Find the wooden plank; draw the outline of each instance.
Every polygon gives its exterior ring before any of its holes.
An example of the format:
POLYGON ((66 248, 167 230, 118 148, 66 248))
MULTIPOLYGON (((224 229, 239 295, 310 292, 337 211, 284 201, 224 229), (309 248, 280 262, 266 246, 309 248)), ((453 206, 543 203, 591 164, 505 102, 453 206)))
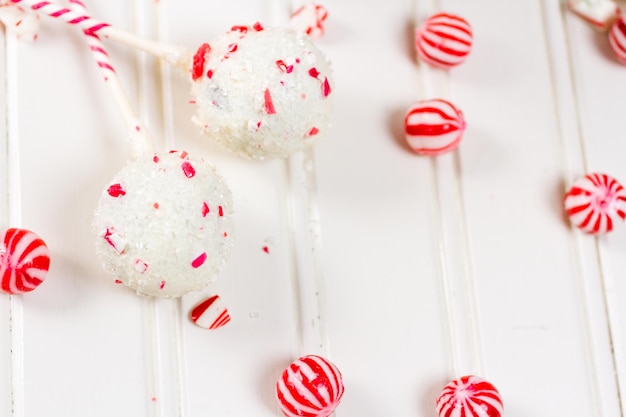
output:
POLYGON ((335 111, 331 135, 316 148, 317 185, 322 241, 322 268, 325 280, 330 356, 343 373, 347 389, 337 415, 433 415, 434 399, 447 377, 449 342, 444 326, 445 312, 440 303, 441 285, 437 273, 438 226, 434 221, 435 211, 434 180, 430 159, 414 156, 404 145, 403 116, 409 106, 420 97, 418 75, 411 50, 411 5, 407 2, 387 2, 383 12, 379 4, 353 1, 330 1, 325 3, 329 10, 327 34, 320 42, 332 62, 335 75, 335 111))
MULTIPOLYGON (((11 338, 10 331, 10 300, 8 296, 3 295, 0 299, 0 389, 0 414, 11 416, 11 363, 10 342, 11 338)), ((8 161, 8 144, 9 138, 8 123, 8 117, 0 117, 0 229, 9 228, 9 209, 8 192, 10 175, 8 161)), ((6 115, 9 104, 7 89, 8 85, 8 72, 10 64, 7 55, 7 36, 4 31, 0 31, 0 114, 6 115)))
MULTIPOLYGON (((554 94, 544 31, 544 17, 540 2, 504 3, 492 1, 477 1, 470 5, 452 1, 443 2, 445 6, 466 16, 475 27, 475 48, 469 61, 451 75, 453 94, 466 111, 469 122, 466 141, 460 151, 464 193, 477 281, 477 289, 484 340, 487 376, 500 387, 509 411, 546 415, 562 412, 600 415, 589 374, 595 372, 586 346, 585 310, 577 279, 580 273, 574 242, 562 221, 562 150, 559 141, 559 127, 554 94), (567 395, 573 401, 556 406, 546 394, 567 395), (567 386, 558 386, 563 374, 569 377, 567 386), (501 19, 497 16, 525 16, 521 19, 501 19), (532 388, 525 382, 533 378, 532 388)), ((556 73, 556 78, 568 75, 556 73)))
MULTIPOLYGON (((173 145, 207 157, 215 163, 228 182, 233 192, 236 214, 235 247, 230 260, 218 280, 203 292, 183 297, 181 308, 186 385, 189 416, 206 415, 207 410, 217 415, 242 415, 279 416, 272 389, 280 372, 292 359, 297 343, 294 319, 293 292, 291 287, 292 257, 289 229, 287 199, 288 190, 286 166, 283 160, 247 161, 224 150, 200 135, 190 121, 194 109, 189 103, 189 81, 173 73, 167 84, 165 94, 170 96, 169 113, 164 113, 173 145), (205 296, 216 293, 222 296, 230 311, 232 322, 225 328, 211 332, 196 327, 187 319, 192 307, 205 296)), ((264 2, 239 1, 221 5, 219 13, 215 13, 215 5, 184 1, 175 3, 164 3, 163 15, 166 19, 164 36, 179 44, 194 48, 227 30, 233 25, 267 21, 273 12, 264 2), (194 13, 179 13, 180 10, 194 10, 194 13)))
MULTIPOLYGON (((24 415, 53 415, 90 413, 97 415, 133 414, 146 415, 152 399, 144 380, 145 367, 141 335, 144 329, 142 313, 137 297, 112 283, 113 279, 100 271, 94 249, 94 236, 90 226, 92 214, 102 190, 123 164, 128 154, 125 137, 126 130, 79 32, 73 31, 60 23, 45 21, 36 44, 19 44, 17 81, 19 88, 19 128, 22 207, 23 223, 46 238, 52 254, 51 270, 47 280, 38 290, 24 297, 24 415), (64 382, 59 384, 59 375, 64 382)), ((94 14, 130 28, 125 2, 107 2, 106 9, 101 2, 91 9, 94 14)), ((135 84, 132 62, 122 48, 111 46, 111 52, 126 86, 135 84)))
MULTIPOLYGON (((596 33, 575 16, 568 13, 566 23, 577 102, 577 109, 580 115, 581 146, 584 150, 586 172, 581 172, 579 176, 589 172, 604 172, 616 178, 624 185, 626 178, 626 170, 621 157, 626 146, 619 138, 621 127, 620 119, 625 107, 622 98, 626 91, 622 81, 624 68, 616 60, 610 48, 606 35, 596 33)), ((611 234, 594 239, 590 236, 580 237, 586 244, 592 246, 599 264, 598 284, 603 291, 603 305, 607 319, 605 329, 610 335, 614 381, 618 385, 621 410, 626 407, 626 400, 623 395, 626 390, 626 355, 624 351, 624 337, 626 337, 626 322, 622 316, 626 312, 620 300, 626 293, 626 286, 623 281, 625 261, 623 256, 626 245, 623 225, 611 234)))

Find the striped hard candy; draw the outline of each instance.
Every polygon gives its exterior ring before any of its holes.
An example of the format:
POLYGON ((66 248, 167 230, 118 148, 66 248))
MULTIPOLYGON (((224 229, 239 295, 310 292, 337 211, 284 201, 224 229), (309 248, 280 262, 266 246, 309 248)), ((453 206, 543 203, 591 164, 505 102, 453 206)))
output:
POLYGON ((460 64, 466 59, 472 48, 473 34, 470 24, 463 18, 454 14, 442 13, 437 13, 428 18, 415 32, 415 48, 418 55, 421 60, 437 67, 447 69, 460 64))
POLYGON ((203 328, 213 330, 223 326, 230 322, 231 318, 229 313, 221 298, 217 295, 212 296, 207 298, 194 307, 191 313, 191 320, 197 325, 203 328))
POLYGON ((622 221, 626 218, 626 193, 622 185, 615 179, 605 174, 599 173, 591 173, 577 180, 568 191, 564 201, 565 209, 572 223, 587 233, 606 233, 611 231, 617 222, 622 221))
POLYGON ((611 28, 609 35, 609 42, 612 49, 618 61, 626 66, 626 20, 622 15, 615 22, 611 28))
POLYGON ((344 392, 344 388, 341 374, 337 367, 328 360, 316 355, 304 356, 293 362, 285 369, 276 386, 276 393, 279 405, 284 414, 289 417, 326 417, 333 413, 339 403, 344 392))
POLYGON ((453 150, 457 147, 462 138, 465 128, 465 121, 462 112, 450 102, 442 99, 431 99, 417 102, 408 111, 405 117, 405 133, 408 144, 414 152, 424 155, 435 155, 453 150))
POLYGON ((42 283, 46 277, 49 269, 50 261, 49 251, 44 241, 38 235, 28 230, 15 228, 11 228, 0 234, 0 287, 5 293, 18 294, 32 291, 42 283))
POLYGON ((477 376, 463 376, 447 384, 442 391, 436 402, 437 411, 440 417, 501 417, 503 410, 503 405, 501 397, 498 391, 491 383, 477 376))

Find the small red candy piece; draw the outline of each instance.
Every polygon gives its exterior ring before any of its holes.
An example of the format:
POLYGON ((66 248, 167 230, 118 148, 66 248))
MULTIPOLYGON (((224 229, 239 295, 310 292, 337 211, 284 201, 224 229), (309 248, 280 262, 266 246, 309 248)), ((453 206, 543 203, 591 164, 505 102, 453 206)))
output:
POLYGON ((450 102, 442 99, 431 99, 417 102, 408 111, 405 117, 405 133, 408 144, 413 151, 422 155, 436 155, 450 151, 456 148, 462 138, 465 128, 465 122, 462 112, 450 102))
POLYGON ((310 3, 303 5, 292 14, 290 22, 290 26, 292 29, 306 33, 309 37, 314 38, 321 37, 324 33, 324 25, 328 15, 327 9, 321 5, 313 3, 310 3))
POLYGON ((42 283, 46 277, 49 269, 50 261, 49 251, 45 243, 39 236, 32 232, 24 229, 10 228, 0 234, 0 290, 10 294, 18 294, 32 291, 42 283))
POLYGON ((204 70, 204 66, 207 59, 207 55, 210 53, 211 49, 210 45, 207 43, 203 43, 198 49, 193 58, 192 71, 192 79, 195 81, 202 77, 204 70))
POLYGON ((609 42, 612 49, 618 61, 626 66, 626 19, 621 15, 614 23, 609 33, 609 42))
POLYGON ((436 67, 448 69, 462 63, 467 57, 471 50, 473 41, 473 32, 469 23, 463 18, 454 14, 442 13, 438 13, 428 18, 415 32, 415 48, 418 55, 421 60, 436 67))
POLYGON ((565 209, 572 223, 587 233, 606 233, 611 231, 616 223, 626 219, 626 192, 621 184, 615 179, 605 174, 599 173, 592 173, 576 181, 566 194, 564 202, 565 209))
POLYGON ((191 320, 200 327, 211 330, 216 329, 225 325, 229 322, 231 318, 227 309, 218 295, 214 295, 204 300, 194 307, 191 313, 191 320))
POLYGON ((316 355, 304 356, 293 362, 284 370, 276 386, 277 399, 282 412, 288 417, 299 417, 303 416, 318 417, 327 417, 332 414, 339 403, 344 392, 344 387, 341 374, 335 365, 326 359, 316 355))
POLYGON ((451 417, 455 416, 476 417, 501 417, 503 412, 503 405, 501 397, 498 391, 491 383, 477 376, 465 376, 452 381, 446 385, 437 399, 436 404, 437 411, 440 417, 451 417))

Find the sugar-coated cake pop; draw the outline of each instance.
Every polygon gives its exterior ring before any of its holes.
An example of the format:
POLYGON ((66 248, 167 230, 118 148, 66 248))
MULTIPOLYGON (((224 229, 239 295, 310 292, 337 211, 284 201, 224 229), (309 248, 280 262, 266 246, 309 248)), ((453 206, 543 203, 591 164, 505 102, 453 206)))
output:
POLYGON ((332 109, 332 85, 330 64, 320 50, 302 33, 283 28, 263 28, 259 23, 252 26, 235 26, 227 33, 210 44, 203 44, 195 53, 192 74, 192 97, 198 108, 193 120, 204 133, 232 151, 251 158, 285 157, 312 145, 328 133, 332 109))
POLYGON ((615 56, 620 63, 626 65, 626 20, 624 16, 620 16, 613 24, 610 30, 609 35, 609 42, 615 56))
POLYGON ((470 375, 462 377, 452 381, 446 385, 437 399, 436 404, 437 411, 440 417, 455 417, 459 416, 472 417, 501 417, 503 412, 503 405, 501 397, 497 389, 489 382, 482 378, 470 375))
POLYGON ((213 330, 222 327, 231 321, 231 317, 228 310, 219 295, 214 295, 205 299, 196 305, 192 310, 190 316, 192 321, 198 326, 206 329, 213 330))
POLYGON ((230 190, 211 164, 200 159, 191 157, 185 152, 173 152, 131 160, 115 177, 102 194, 95 213, 93 226, 97 236, 97 251, 104 268, 117 279, 140 294, 154 296, 177 297, 194 290, 199 290, 214 280, 231 251, 233 226, 232 199, 230 190))
POLYGON ((148 40, 113 27, 109 23, 98 21, 82 12, 73 11, 49 1, 33 0, 10 0, 29 7, 44 15, 61 20, 81 28, 89 35, 102 35, 141 49, 192 73, 192 101, 198 105, 194 121, 204 133, 234 152, 252 158, 285 157, 310 146, 326 135, 329 128, 332 110, 332 83, 330 65, 321 51, 313 44, 305 33, 283 28, 264 29, 260 23, 249 26, 236 26, 212 43, 203 43, 194 54, 178 47, 148 40), (193 62, 189 64, 188 55, 193 55, 193 62))
POLYGON ((344 387, 341 373, 334 364, 322 357, 315 355, 306 355, 293 362, 285 369, 276 385, 276 393, 278 402, 283 413, 289 417, 309 416, 314 417, 327 417, 334 412, 344 394, 344 387))
POLYGON ((418 55, 421 60, 436 67, 447 69, 463 63, 471 51, 473 40, 473 31, 468 21, 458 15, 446 13, 438 13, 431 16, 420 26, 415 30, 415 48, 418 55))
POLYGON ((612 231, 616 223, 626 220, 626 192, 621 184, 613 177, 600 173, 591 173, 577 180, 568 191, 564 201, 565 209, 572 223, 587 233, 606 233, 612 231))
POLYGON ((448 101, 443 99, 432 99, 419 101, 408 109, 405 118, 405 135, 408 144, 413 151, 422 155, 436 155, 454 150, 462 139, 465 128, 465 121, 462 113, 458 108, 448 101))
POLYGON ((36 234, 29 230, 17 228, 10 228, 0 233, 0 290, 10 294, 18 294, 32 291, 40 285, 46 277, 50 266, 50 254, 45 242, 36 234))
POLYGON ((589 23, 595 28, 601 31, 608 30, 618 17, 620 13, 620 10, 617 4, 612 0, 596 0, 592 1, 586 0, 569 0, 567 5, 570 10, 589 23))

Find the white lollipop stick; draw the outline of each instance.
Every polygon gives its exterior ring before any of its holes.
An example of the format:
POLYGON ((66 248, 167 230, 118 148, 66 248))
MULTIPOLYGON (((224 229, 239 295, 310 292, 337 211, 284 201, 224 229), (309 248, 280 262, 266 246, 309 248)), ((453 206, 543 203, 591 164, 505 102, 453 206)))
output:
MULTIPOLYGON (((119 109, 122 114, 129 129, 129 137, 131 148, 131 154, 133 158, 148 153, 152 153, 151 137, 142 123, 135 114, 125 93, 115 70, 109 59, 106 49, 97 34, 93 32, 85 30, 85 36, 90 49, 99 67, 119 109)), ((81 13, 86 13, 86 5, 80 0, 69 0, 74 10, 81 13)))
POLYGON ((81 28, 87 35, 101 35, 149 53, 171 64, 186 70, 189 68, 191 54, 184 48, 143 38, 132 33, 111 26, 111 24, 94 19, 86 14, 83 10, 73 10, 48 1, 34 0, 11 0, 12 3, 18 3, 28 7, 41 14, 56 18, 81 28))

